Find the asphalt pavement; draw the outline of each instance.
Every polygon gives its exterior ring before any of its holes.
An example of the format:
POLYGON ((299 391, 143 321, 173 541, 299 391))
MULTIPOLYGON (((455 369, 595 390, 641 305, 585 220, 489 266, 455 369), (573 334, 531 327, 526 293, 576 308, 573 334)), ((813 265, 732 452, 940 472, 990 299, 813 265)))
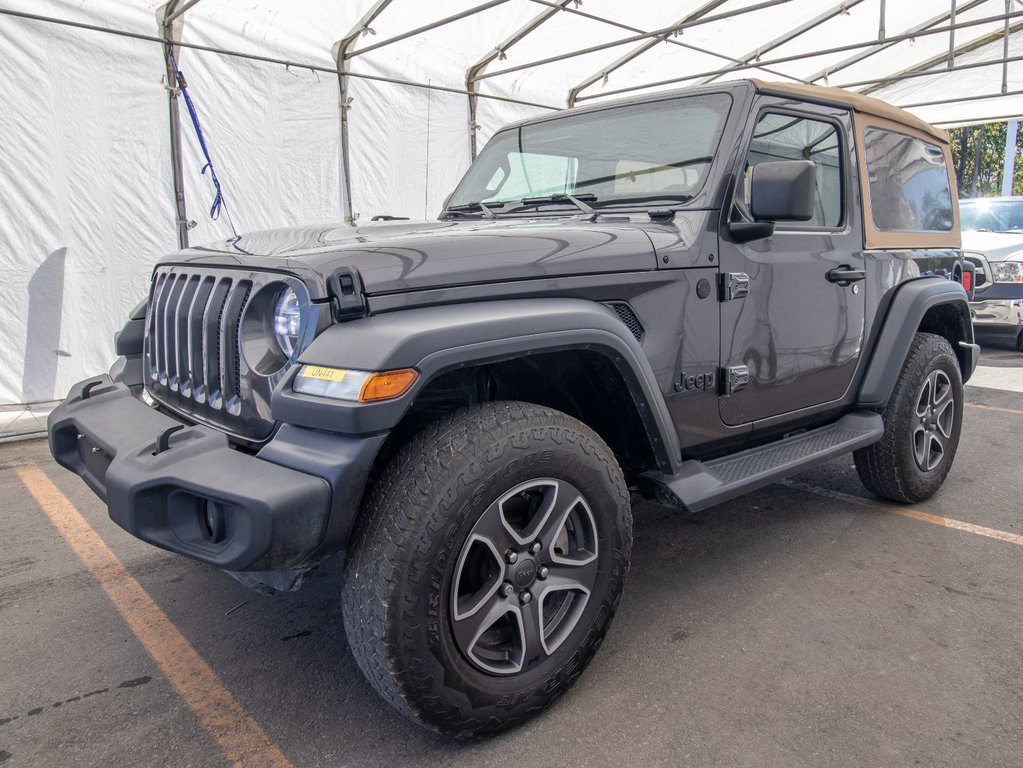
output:
MULTIPOLYGON (((605 644, 577 685, 550 712, 505 735, 482 742, 459 743, 421 730, 394 713, 363 680, 347 648, 340 610, 340 565, 331 561, 296 594, 257 595, 218 571, 140 543, 115 526, 82 481, 53 464, 42 440, 0 445, 0 766, 171 766, 270 765, 312 768, 423 766, 782 766, 954 766, 1019 768, 1023 763, 1023 453, 1023 392, 970 386, 958 458, 942 491, 913 508, 876 501, 859 484, 850 456, 691 518, 642 501, 635 506, 635 543, 624 601, 605 644)), ((1008 344, 985 351, 982 363, 1023 375, 1023 357, 1008 344)))

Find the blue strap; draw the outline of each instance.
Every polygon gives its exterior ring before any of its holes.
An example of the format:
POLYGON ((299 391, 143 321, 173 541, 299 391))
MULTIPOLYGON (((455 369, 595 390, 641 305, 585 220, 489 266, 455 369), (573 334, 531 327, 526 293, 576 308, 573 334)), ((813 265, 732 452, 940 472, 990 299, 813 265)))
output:
POLYGON ((186 81, 178 66, 172 51, 168 47, 168 55, 178 87, 183 97, 193 125, 197 138, 206 162, 201 171, 202 176, 209 170, 211 180, 216 192, 210 211, 210 216, 214 221, 219 218, 221 208, 226 206, 221 184, 217 176, 209 150, 207 146, 196 109, 187 89, 186 81))

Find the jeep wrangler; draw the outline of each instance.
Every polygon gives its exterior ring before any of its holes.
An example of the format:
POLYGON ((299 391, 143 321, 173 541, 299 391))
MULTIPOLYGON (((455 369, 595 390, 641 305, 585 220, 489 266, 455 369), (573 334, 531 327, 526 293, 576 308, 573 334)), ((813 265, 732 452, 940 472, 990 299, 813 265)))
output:
POLYGON ((495 734, 545 709, 578 678, 600 645, 619 603, 630 561, 632 492, 692 514, 850 451, 868 490, 896 502, 918 502, 937 492, 953 463, 962 424, 963 388, 978 359, 965 290, 953 167, 946 134, 884 102, 835 89, 739 81, 564 111, 505 127, 481 151, 435 221, 288 229, 256 233, 170 255, 154 267, 150 292, 114 340, 118 358, 111 371, 76 384, 48 421, 51 453, 106 502, 112 520, 139 539, 223 569, 253 588, 289 590, 328 556, 344 551, 343 618, 354 657, 376 690, 401 712, 431 729, 461 737, 495 734))

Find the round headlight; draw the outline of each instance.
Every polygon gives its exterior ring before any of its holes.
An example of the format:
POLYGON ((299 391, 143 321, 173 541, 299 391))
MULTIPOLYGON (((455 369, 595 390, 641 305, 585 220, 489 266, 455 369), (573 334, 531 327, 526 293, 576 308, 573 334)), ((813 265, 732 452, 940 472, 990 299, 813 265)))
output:
POLYGON ((302 327, 302 313, 298 295, 293 289, 289 287, 282 291, 277 301, 274 316, 274 330, 277 341, 285 355, 290 359, 293 355, 298 345, 302 327))

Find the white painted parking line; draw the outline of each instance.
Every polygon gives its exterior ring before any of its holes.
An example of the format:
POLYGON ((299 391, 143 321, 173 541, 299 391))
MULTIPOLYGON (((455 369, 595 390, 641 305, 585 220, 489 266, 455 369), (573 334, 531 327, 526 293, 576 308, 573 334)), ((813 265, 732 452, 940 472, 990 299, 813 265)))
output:
POLYGON ((1023 536, 1017 534, 928 513, 916 508, 883 501, 879 499, 870 499, 824 488, 797 480, 788 479, 780 481, 780 485, 840 501, 955 530, 974 534, 1023 547, 1023 536))
POLYGON ((1017 392, 1023 392, 1023 368, 1017 367, 1007 367, 977 366, 976 370, 966 386, 973 386, 1017 392))

